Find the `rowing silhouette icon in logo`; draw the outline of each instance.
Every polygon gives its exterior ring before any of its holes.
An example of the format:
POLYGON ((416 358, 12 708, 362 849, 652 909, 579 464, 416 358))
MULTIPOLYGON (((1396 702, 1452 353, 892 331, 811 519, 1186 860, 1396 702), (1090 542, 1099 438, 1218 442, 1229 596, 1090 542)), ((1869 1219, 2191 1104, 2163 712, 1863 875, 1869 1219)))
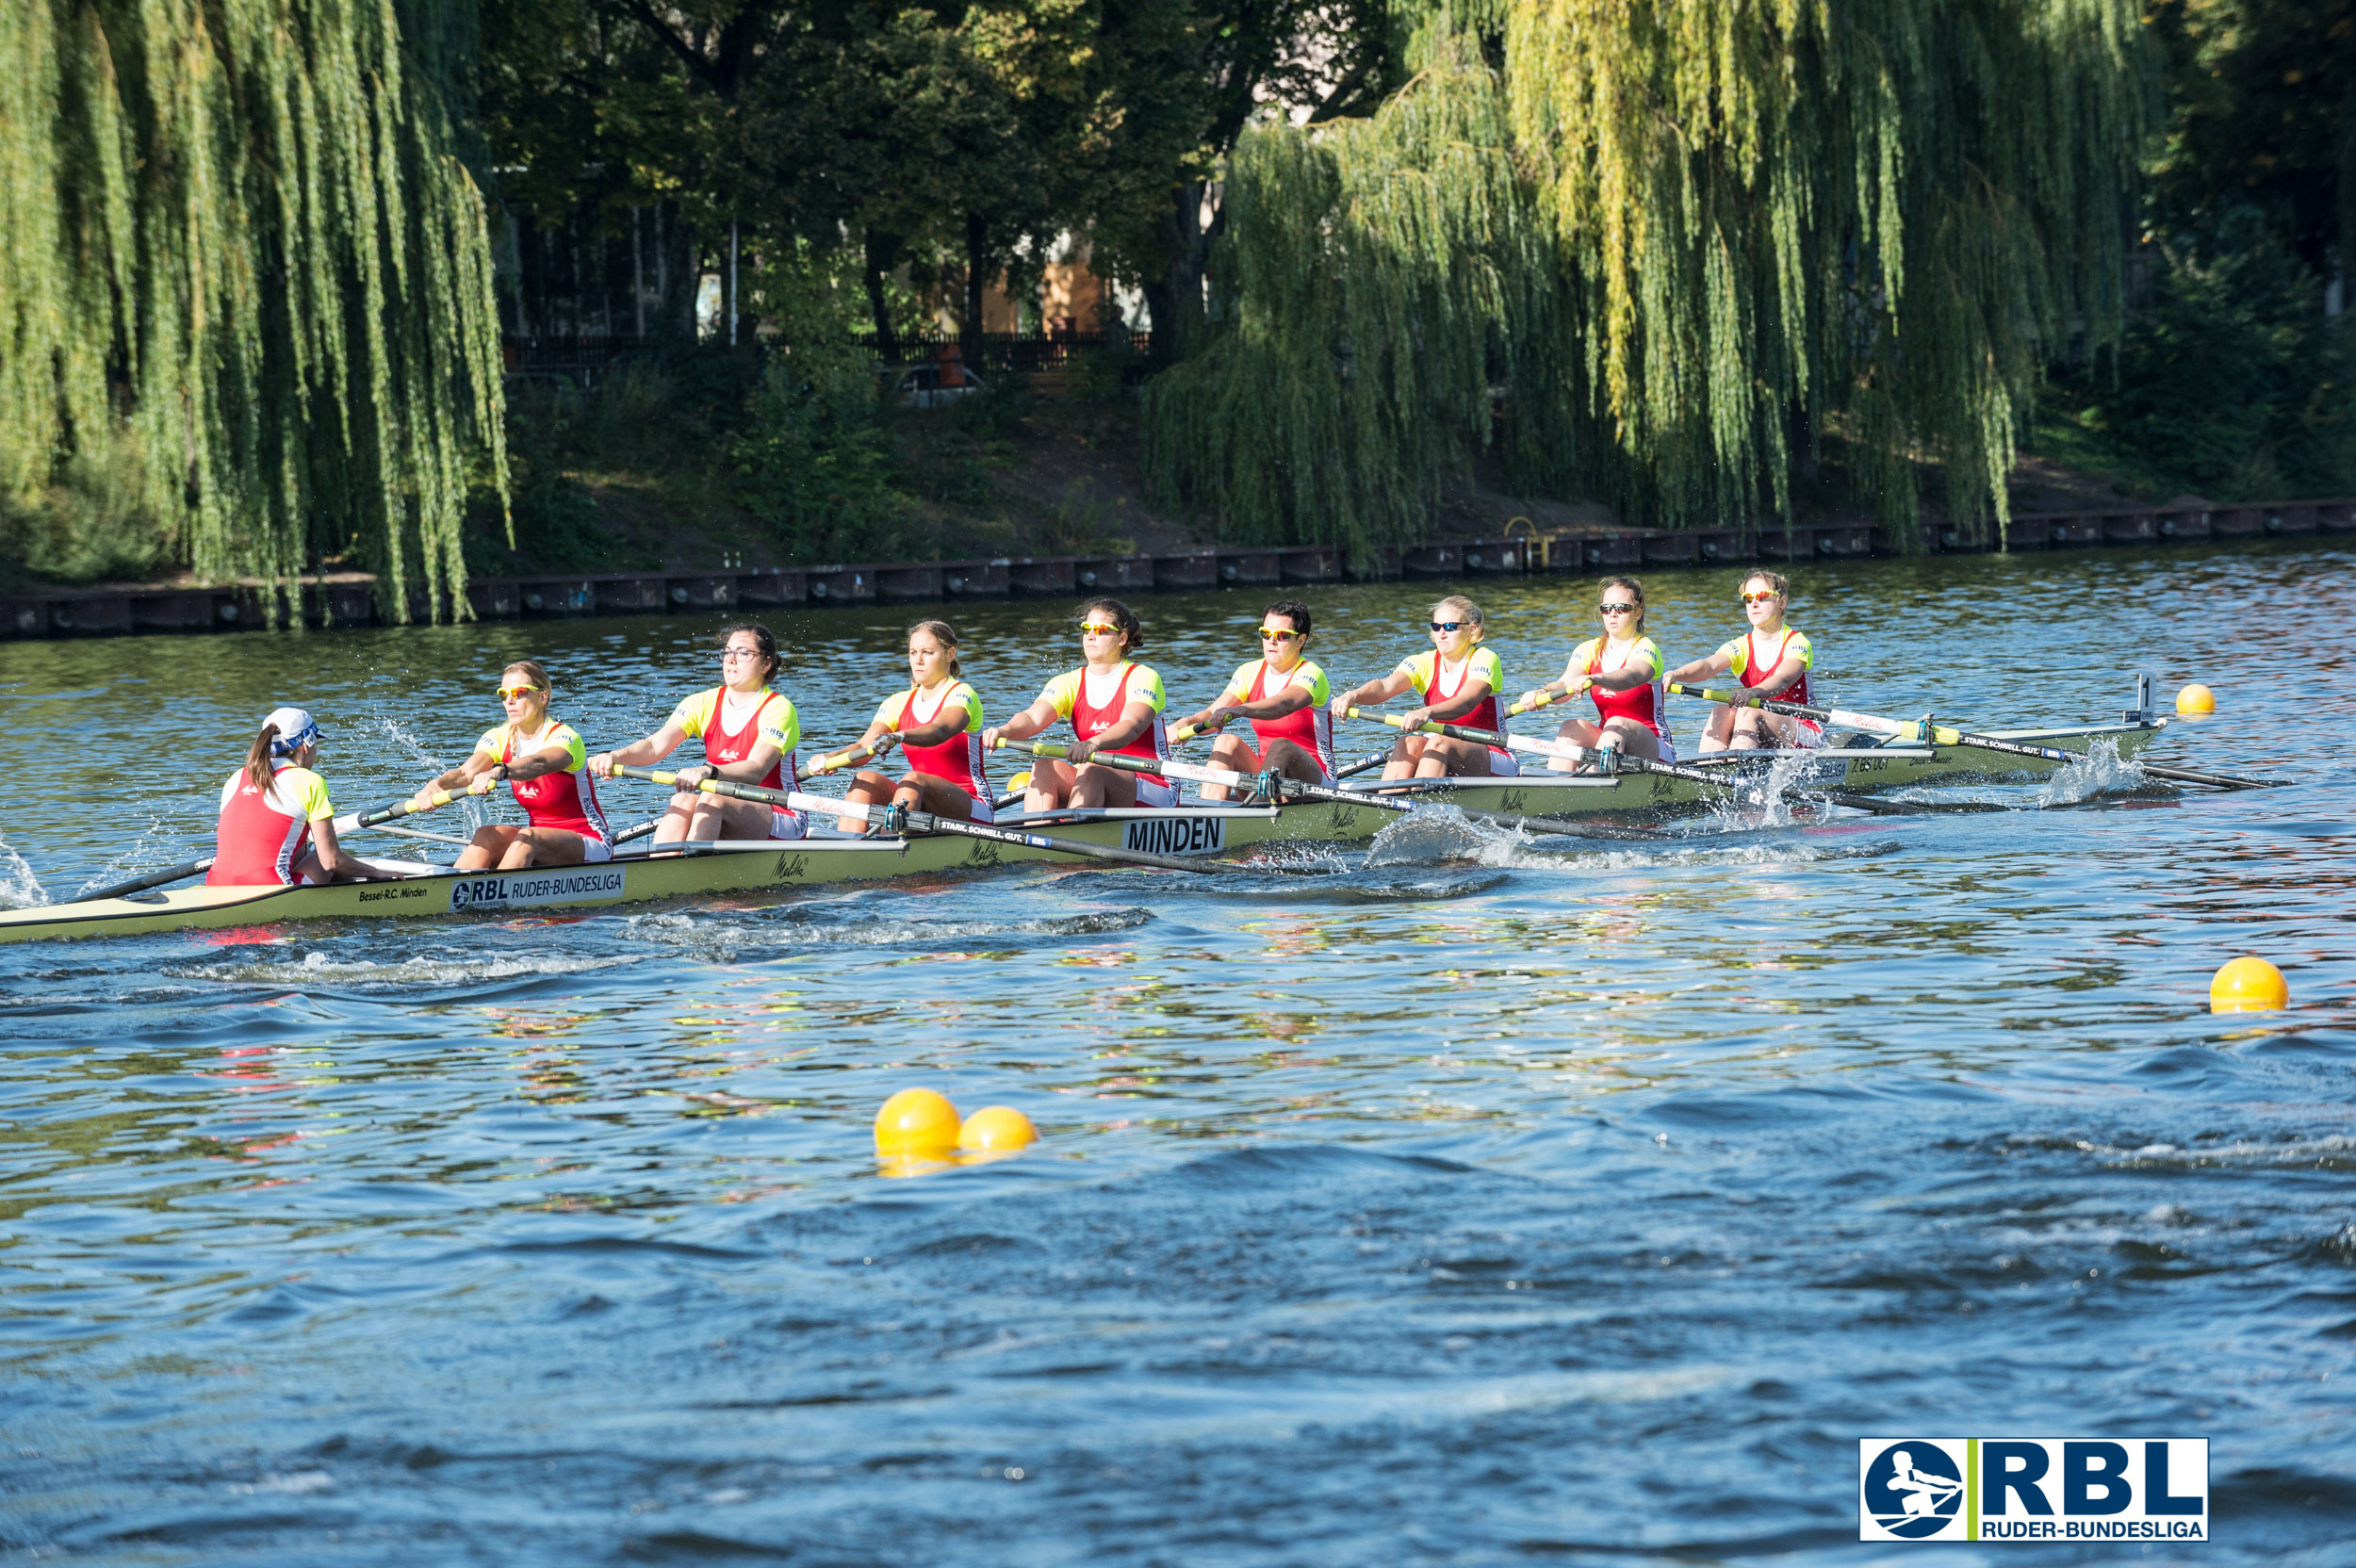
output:
POLYGON ((1868 1468, 1863 1484, 1864 1503, 1876 1525, 1895 1535, 1911 1539, 1932 1536, 1946 1528, 1961 1506, 1965 1484, 1956 1463, 1939 1445, 1926 1440, 1910 1440, 1889 1445, 1868 1468))

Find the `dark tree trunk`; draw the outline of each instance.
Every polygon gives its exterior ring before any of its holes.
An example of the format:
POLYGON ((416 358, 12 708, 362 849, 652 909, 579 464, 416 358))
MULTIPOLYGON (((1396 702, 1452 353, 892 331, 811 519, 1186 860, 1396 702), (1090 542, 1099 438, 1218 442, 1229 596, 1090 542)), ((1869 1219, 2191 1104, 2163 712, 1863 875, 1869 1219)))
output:
POLYGON ((969 213, 966 218, 966 259, 965 307, 960 328, 960 355, 967 369, 978 368, 982 346, 982 323, 984 288, 988 274, 989 256, 984 220, 979 214, 969 213))
POLYGON ((895 237, 869 229, 864 239, 864 282, 875 328, 875 345, 877 355, 887 363, 897 362, 899 350, 892 323, 883 281, 891 267, 895 265, 898 243, 895 237))
POLYGON ((1791 431, 1791 449, 1796 473, 1803 482, 1812 485, 1819 482, 1821 475, 1820 454, 1814 422, 1806 403, 1795 403, 1792 409, 1791 431))
POLYGON ((650 332, 658 340, 667 343, 693 343, 695 334, 695 305, 699 278, 695 236, 681 219, 676 203, 666 202, 656 206, 653 225, 655 307, 649 314, 650 332))
POLYGON ((1199 181, 1180 186, 1160 223, 1167 263, 1162 277, 1145 282, 1143 288, 1151 323, 1150 361, 1157 368, 1168 367, 1191 351, 1199 339, 1204 324, 1204 272, 1217 223, 1206 229, 1200 217, 1206 186, 1199 181))

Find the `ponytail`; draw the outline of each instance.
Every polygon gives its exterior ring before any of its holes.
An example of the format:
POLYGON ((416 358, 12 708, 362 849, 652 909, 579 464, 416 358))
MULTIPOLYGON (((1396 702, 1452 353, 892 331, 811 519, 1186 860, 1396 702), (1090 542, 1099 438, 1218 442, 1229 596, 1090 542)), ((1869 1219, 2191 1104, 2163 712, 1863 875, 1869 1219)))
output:
POLYGON ((249 751, 243 769, 246 778, 257 792, 267 795, 272 787, 274 772, 271 766, 272 745, 280 731, 274 723, 266 723, 249 751))

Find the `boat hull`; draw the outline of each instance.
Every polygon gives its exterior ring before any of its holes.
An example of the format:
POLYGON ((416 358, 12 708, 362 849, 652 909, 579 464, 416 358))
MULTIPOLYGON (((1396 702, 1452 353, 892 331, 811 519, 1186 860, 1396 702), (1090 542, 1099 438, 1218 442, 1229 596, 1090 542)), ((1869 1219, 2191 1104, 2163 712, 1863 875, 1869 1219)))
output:
MULTIPOLYGON (((584 909, 676 899, 720 897, 804 885, 978 872, 1023 864, 1104 865, 1100 860, 1028 846, 943 834, 882 840, 826 839, 720 846, 683 854, 624 853, 608 864, 507 873, 437 873, 400 881, 309 887, 185 888, 124 898, 0 912, 0 943, 267 926, 283 922, 481 916, 532 910, 584 909)), ((1218 856, 1277 841, 1350 842, 1368 839, 1401 814, 1376 805, 1349 802, 1294 802, 1278 808, 1238 807, 1071 812, 1011 825, 1081 841, 1167 856, 1218 856)), ((1538 817, 1672 817, 1705 808, 1720 792, 1692 779, 1631 773, 1598 777, 1536 773, 1513 779, 1371 782, 1360 791, 1370 797, 1538 817)), ((2056 763, 1958 747, 1894 746, 1807 754, 1799 782, 1861 791, 2051 772, 2056 763)), ((2157 735, 2164 721, 2151 725, 1998 732, 1998 737, 2078 750, 2105 740, 2130 757, 2157 735)), ((1759 765, 1753 754, 1714 759, 1702 766, 1732 770, 1759 765)))

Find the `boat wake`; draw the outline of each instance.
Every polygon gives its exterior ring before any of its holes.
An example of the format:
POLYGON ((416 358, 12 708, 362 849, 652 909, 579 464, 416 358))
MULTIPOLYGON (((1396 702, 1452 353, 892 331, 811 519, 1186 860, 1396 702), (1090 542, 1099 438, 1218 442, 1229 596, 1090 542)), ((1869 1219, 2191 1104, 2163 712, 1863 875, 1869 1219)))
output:
POLYGON ((832 903, 767 911, 756 923, 734 912, 677 910, 631 916, 626 933, 642 941, 674 947, 827 946, 892 947, 961 944, 989 939, 1016 942, 1103 934, 1137 928, 1154 920, 1152 911, 1139 907, 1124 907, 1067 916, 1020 920, 965 920, 905 919, 843 913, 841 906, 832 903))
POLYGON ((584 972, 636 961, 630 958, 576 956, 538 952, 498 957, 417 956, 393 961, 339 958, 315 949, 297 960, 239 960, 210 965, 167 966, 160 972, 174 978, 313 989, 328 985, 340 989, 380 990, 462 987, 480 983, 584 972))
POLYGON ((1578 849, 1560 848, 1567 840, 1466 818, 1446 808, 1418 811, 1379 831, 1368 852, 1367 868, 1467 861, 1497 870, 1628 870, 1684 866, 1759 866, 1792 865, 1873 858, 1899 852, 1898 841, 1822 840, 1797 835, 1760 836, 1759 828, 1783 825, 1755 807, 1739 815, 1695 818, 1694 825, 1733 829, 1662 835, 1656 844, 1590 844, 1578 849))

